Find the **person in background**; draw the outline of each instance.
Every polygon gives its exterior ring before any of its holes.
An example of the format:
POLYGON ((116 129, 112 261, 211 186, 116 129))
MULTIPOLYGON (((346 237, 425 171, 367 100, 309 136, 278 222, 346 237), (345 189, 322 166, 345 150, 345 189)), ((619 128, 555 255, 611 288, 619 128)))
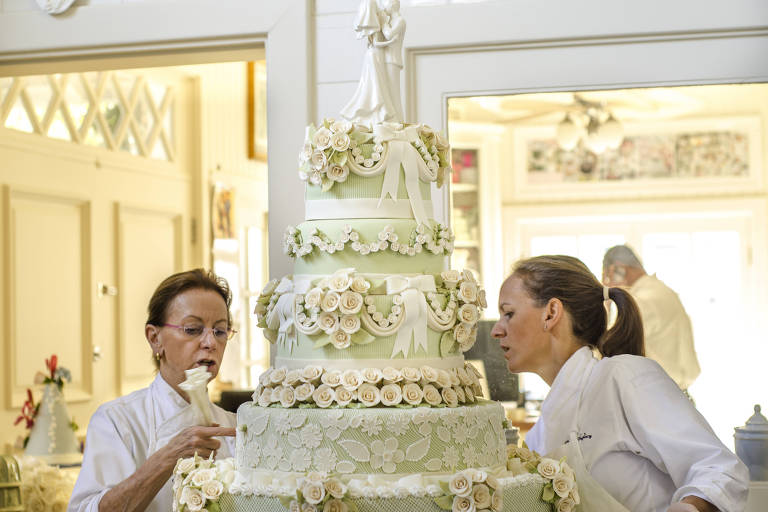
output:
POLYGON ((527 447, 558 460, 563 456, 574 471, 583 512, 704 512, 744 510, 747 496, 748 475, 746 466, 718 440, 709 425, 657 362, 643 356, 643 328, 637 306, 628 291, 618 287, 604 287, 580 260, 567 256, 541 256, 519 261, 499 291, 499 319, 490 334, 499 341, 510 372, 535 372, 552 387, 541 406, 541 416, 526 437, 527 447), (607 300, 615 302, 618 318, 607 330, 607 300))
POLYGON ((626 287, 635 300, 640 310, 645 336, 645 355, 658 362, 683 391, 687 394, 687 390, 700 373, 700 367, 695 350, 691 322, 677 294, 654 275, 648 275, 633 250, 625 245, 618 245, 608 249, 603 258, 603 283, 607 286, 619 286, 626 287))
POLYGON ((139 511, 166 512, 171 510, 173 498, 170 477, 178 459, 199 455, 206 458, 213 453, 218 458, 233 457, 236 419, 234 414, 209 403, 215 424, 208 426, 199 425, 198 412, 190 405, 188 396, 179 386, 185 379, 185 370, 205 366, 213 379, 217 374, 227 342, 234 334, 230 312, 231 292, 225 280, 200 268, 171 275, 159 285, 150 299, 145 332, 158 373, 150 386, 101 405, 91 418, 88 428, 82 467, 68 506, 69 512, 87 512, 139 511))

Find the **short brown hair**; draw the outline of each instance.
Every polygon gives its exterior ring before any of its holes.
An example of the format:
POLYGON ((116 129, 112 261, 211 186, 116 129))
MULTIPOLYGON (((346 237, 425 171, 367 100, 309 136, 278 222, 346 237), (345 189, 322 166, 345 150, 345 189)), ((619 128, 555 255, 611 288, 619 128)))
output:
POLYGON ((559 299, 571 317, 574 336, 584 344, 596 347, 604 357, 622 354, 644 355, 644 336, 640 313, 635 301, 626 290, 616 287, 609 288, 609 297, 617 306, 618 313, 615 324, 607 330, 607 314, 603 301, 603 286, 590 271, 586 265, 577 258, 561 255, 536 256, 520 261, 514 265, 512 275, 520 278, 527 292, 540 308, 553 298, 559 299))

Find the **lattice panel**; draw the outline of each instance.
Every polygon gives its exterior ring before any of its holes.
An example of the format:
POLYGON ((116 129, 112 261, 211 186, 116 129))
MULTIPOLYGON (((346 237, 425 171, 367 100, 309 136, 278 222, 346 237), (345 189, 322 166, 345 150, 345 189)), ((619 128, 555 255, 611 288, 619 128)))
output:
POLYGON ((151 81, 142 76, 120 71, 96 72, 46 75, 6 78, 0 78, 0 125, 12 129, 76 143, 129 153, 138 156, 173 161, 175 154, 173 131, 175 124, 173 104, 175 92, 173 87, 151 81))

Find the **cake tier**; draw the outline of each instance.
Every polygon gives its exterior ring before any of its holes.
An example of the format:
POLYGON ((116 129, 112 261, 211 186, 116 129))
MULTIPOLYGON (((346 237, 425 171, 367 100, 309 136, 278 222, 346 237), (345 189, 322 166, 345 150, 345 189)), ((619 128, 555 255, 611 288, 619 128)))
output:
MULTIPOLYGON (((444 495, 439 483, 446 482, 449 478, 422 481, 418 478, 416 486, 411 484, 412 477, 408 477, 392 485, 381 485, 376 481, 367 482, 367 486, 361 488, 363 496, 345 497, 344 501, 353 505, 358 512, 440 512, 444 510, 435 502, 435 498, 444 495)), ((527 474, 514 477, 498 478, 498 488, 494 493, 500 493, 501 499, 492 510, 508 512, 550 512, 553 506, 541 499, 542 491, 545 480, 538 475, 527 474)), ((284 496, 295 496, 297 485, 287 486, 281 475, 276 475, 273 489, 286 492, 281 496, 274 492, 247 487, 241 492, 223 495, 219 501, 222 512, 285 512, 290 506, 290 500, 284 496)), ((352 510, 340 506, 337 510, 352 510)))
POLYGON ((414 220, 389 218, 385 219, 367 219, 307 221, 296 227, 288 227, 284 236, 284 250, 289 256, 297 258, 293 267, 296 274, 330 274, 341 268, 353 268, 359 272, 378 273, 439 273, 445 269, 445 257, 453 251, 453 236, 448 229, 436 224, 419 224, 414 220))
POLYGON ((235 466, 246 480, 257 477, 265 471, 302 472, 315 471, 348 475, 446 473, 473 467, 505 468, 507 458, 505 436, 503 428, 504 410, 500 404, 483 400, 475 404, 454 408, 349 408, 327 409, 316 408, 284 409, 280 407, 261 407, 250 401, 238 408, 235 466))
POLYGON ((327 370, 372 367, 382 369, 388 366, 397 368, 429 366, 446 369, 463 367, 461 353, 471 348, 476 338, 481 309, 487 306, 483 292, 469 272, 446 271, 439 274, 397 275, 367 274, 341 269, 329 276, 298 275, 269 283, 257 300, 258 326, 264 328, 266 337, 277 344, 276 367, 295 369, 316 364, 327 370))

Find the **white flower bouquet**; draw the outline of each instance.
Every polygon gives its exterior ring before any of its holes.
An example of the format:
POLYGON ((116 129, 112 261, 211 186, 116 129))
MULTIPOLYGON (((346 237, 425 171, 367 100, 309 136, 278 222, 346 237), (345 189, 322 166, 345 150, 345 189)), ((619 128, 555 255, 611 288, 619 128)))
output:
POLYGON ((454 512, 464 512, 487 511, 500 512, 503 508, 502 493, 496 478, 481 470, 473 469, 467 469, 453 475, 448 481, 441 481, 440 486, 444 493, 442 496, 434 498, 435 503, 442 509, 454 512))
POLYGON ((28 512, 65 512, 77 477, 73 473, 61 470, 56 467, 49 465, 37 458, 29 456, 19 457, 19 463, 21 471, 21 486, 22 500, 28 512))
POLYGON ((298 480, 298 488, 295 496, 286 496, 280 497, 280 501, 286 509, 292 512, 357 512, 357 506, 351 501, 348 486, 338 479, 319 472, 311 472, 298 480))
POLYGON ((179 459, 173 473, 174 482, 173 487, 174 496, 173 505, 173 512, 197 511, 206 510, 210 512, 220 512, 219 498, 228 488, 234 479, 234 460, 230 458, 214 461, 212 457, 206 459, 195 455, 195 457, 179 459))
POLYGON ((552 504, 554 510, 558 512, 571 512, 580 502, 580 498, 575 480, 574 472, 566 462, 564 457, 559 461, 549 458, 540 456, 537 452, 529 450, 525 444, 521 447, 507 445, 507 468, 515 474, 521 474, 526 472, 540 474, 546 481, 542 493, 542 500, 552 504))

